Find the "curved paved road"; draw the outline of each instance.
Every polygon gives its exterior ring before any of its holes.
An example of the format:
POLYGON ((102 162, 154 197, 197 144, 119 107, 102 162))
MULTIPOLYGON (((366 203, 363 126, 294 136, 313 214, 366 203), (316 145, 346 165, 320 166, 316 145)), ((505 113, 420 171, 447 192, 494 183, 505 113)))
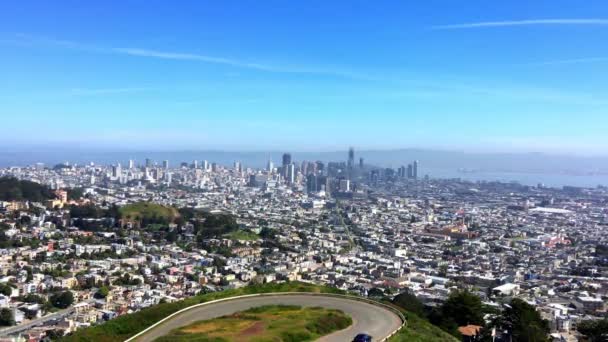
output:
POLYGON ((352 340, 356 334, 363 332, 370 334, 375 341, 379 341, 401 326, 402 322, 399 316, 388 309, 365 302, 336 297, 327 297, 316 295, 296 294, 292 295, 281 295, 244 298, 215 303, 191 309, 157 326, 135 340, 139 342, 150 342, 168 333, 172 330, 201 320, 206 320, 265 305, 296 305, 306 307, 312 307, 317 306, 341 310, 353 318, 353 324, 348 328, 323 337, 318 341, 329 342, 347 342, 352 340))

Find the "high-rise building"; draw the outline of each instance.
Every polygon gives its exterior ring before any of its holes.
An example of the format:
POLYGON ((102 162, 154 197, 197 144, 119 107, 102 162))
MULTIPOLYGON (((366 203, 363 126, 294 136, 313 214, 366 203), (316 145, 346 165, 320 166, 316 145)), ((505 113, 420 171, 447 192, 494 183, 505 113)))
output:
POLYGON ((306 186, 307 188, 307 192, 310 193, 316 192, 318 189, 317 180, 317 176, 313 174, 309 174, 306 178, 307 182, 306 186))
POLYGON ((418 169, 419 163, 417 160, 413 162, 413 178, 416 179, 418 178, 418 169))
POLYGON ((194 160, 192 166, 193 169, 198 169, 198 160, 194 160))
POLYGON ((112 177, 115 179, 121 178, 120 177, 122 173, 121 166, 119 162, 118 164, 112 167, 112 177))
POLYGON ((364 159, 361 157, 359 160, 359 168, 363 169, 364 167, 364 159))
POLYGON ((306 161, 302 161, 300 168, 301 172, 303 175, 307 175, 308 169, 308 162, 306 161))
POLYGON ((340 182, 340 191, 343 192, 349 192, 350 190, 350 180, 346 179, 341 179, 340 182))
POLYGON ((203 160, 202 165, 202 169, 206 171, 209 169, 209 162, 207 160, 203 160))
POLYGON ((130 159, 128 165, 129 169, 133 169, 135 167, 135 163, 134 160, 130 159))
POLYGON ((296 176, 295 164, 292 163, 288 165, 287 164, 286 169, 287 169, 286 178, 287 183, 291 184, 295 183, 295 174, 296 176))
POLYGON ((313 174, 317 175, 317 164, 313 162, 309 162, 307 168, 308 175, 309 174, 313 174))
POLYGON ((168 160, 164 160, 162 165, 163 167, 163 169, 168 169, 169 167, 169 162, 168 160))
POLYGON ((242 167, 240 162, 239 161, 235 161, 234 164, 234 169, 236 172, 240 172, 242 171, 242 167))
POLYGON ((348 159, 347 166, 350 170, 351 169, 354 167, 354 160, 355 156, 354 149, 353 147, 350 147, 348 153, 348 159))
POLYGON ((267 165, 267 171, 269 172, 273 172, 274 168, 274 164, 273 164, 272 160, 269 159, 267 165))
POLYGON ((151 171, 151 177, 154 181, 158 181, 160 179, 161 175, 161 171, 157 168, 153 168, 151 171))
POLYGON ((406 168, 405 166, 402 166, 398 168, 398 173, 397 173, 399 178, 405 178, 407 176, 406 171, 407 173, 406 168))
POLYGON ((412 179, 413 177, 413 168, 412 164, 408 164, 407 169, 407 177, 408 179, 412 179))
POLYGON ((347 166, 346 171, 347 169, 347 175, 348 179, 352 179, 355 165, 355 159, 354 148, 352 147, 349 148, 347 166))
POLYGON ((218 171, 218 167, 217 162, 216 164, 215 162, 211 164, 211 170, 212 172, 216 172, 218 171))
POLYGON ((370 172, 370 181, 373 183, 377 183, 379 180, 379 170, 373 170, 371 171, 370 172))
POLYGON ((147 158, 145 160, 145 167, 149 168, 152 167, 153 162, 152 161, 151 159, 147 158))
POLYGON ((292 163, 292 161, 291 154, 287 153, 284 153, 282 157, 282 166, 286 166, 292 163))
POLYGON ((324 165, 325 166, 323 162, 321 161, 316 161, 316 166, 317 172, 322 173, 323 173, 324 169, 324 165))
POLYGON ((325 180, 325 190, 326 196, 330 196, 334 189, 333 188, 333 179, 330 177, 326 177, 325 180))

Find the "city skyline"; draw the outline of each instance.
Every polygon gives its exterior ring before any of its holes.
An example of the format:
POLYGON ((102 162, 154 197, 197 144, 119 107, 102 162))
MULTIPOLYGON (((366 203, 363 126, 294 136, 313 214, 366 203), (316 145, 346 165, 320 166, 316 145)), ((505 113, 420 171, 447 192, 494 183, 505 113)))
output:
POLYGON ((608 52, 602 41, 608 36, 608 5, 599 1, 590 1, 583 7, 572 1, 531 4, 519 1, 490 6, 480 2, 429 4, 307 3, 271 4, 243 3, 239 5, 202 3, 191 5, 187 12, 172 5, 143 6, 136 2, 73 4, 7 3, 0 5, 0 60, 4 77, 0 83, 4 123, 10 128, 0 139, 4 146, 63 146, 68 144, 100 149, 207 149, 246 150, 255 140, 256 150, 337 150, 354 143, 364 149, 426 148, 488 152, 537 152, 584 155, 606 155, 607 145, 602 128, 607 126, 604 76, 608 52))

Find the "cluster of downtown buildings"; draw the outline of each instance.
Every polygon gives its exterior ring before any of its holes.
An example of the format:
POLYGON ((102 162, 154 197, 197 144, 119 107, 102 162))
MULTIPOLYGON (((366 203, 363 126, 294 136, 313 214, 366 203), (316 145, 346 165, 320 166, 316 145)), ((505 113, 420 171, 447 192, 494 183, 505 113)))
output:
POLYGON ((344 162, 296 161, 286 152, 277 168, 270 160, 264 169, 247 168, 239 162, 227 166, 200 160, 171 166, 169 162, 146 160, 144 165, 75 165, 47 168, 41 165, 0 169, 0 175, 38 182, 57 190, 57 198, 48 203, 0 202, 0 221, 9 227, 4 233, 12 238, 43 240, 41 245, 0 249, 0 283, 14 283, 13 294, 0 296, 0 308, 12 309, 17 325, 0 331, 0 338, 42 339, 49 330, 60 330, 65 333, 163 302, 176 300, 202 292, 241 287, 253 282, 297 280, 337 287, 366 296, 375 287, 390 296, 409 288, 427 305, 440 305, 454 289, 467 289, 480 296, 487 305, 499 307, 514 296, 530 302, 549 321, 555 338, 576 340, 575 325, 581 320, 605 316, 608 290, 608 259, 597 248, 608 244, 608 189, 600 187, 591 189, 565 187, 561 189, 494 182, 470 182, 457 179, 433 179, 419 176, 418 161, 397 169, 373 167, 356 158, 352 149, 344 162), (165 206, 191 207, 234 216, 242 229, 251 232, 247 238, 224 237, 203 241, 208 248, 183 248, 196 240, 191 224, 171 224, 169 228, 179 233, 176 241, 169 242, 143 229, 117 232, 110 229, 92 231, 76 228, 68 214, 70 205, 122 206, 148 200, 165 206), (71 291, 76 299, 70 308, 53 313, 46 312, 42 305, 20 301, 28 293, 46 297, 51 289, 71 291), (69 200, 61 189, 84 188, 85 199, 69 200), (110 291, 105 298, 95 298, 101 284, 109 284, 110 291), (272 245, 260 233, 266 228, 274 232, 272 245), (29 216, 26 224, 19 218, 29 216))

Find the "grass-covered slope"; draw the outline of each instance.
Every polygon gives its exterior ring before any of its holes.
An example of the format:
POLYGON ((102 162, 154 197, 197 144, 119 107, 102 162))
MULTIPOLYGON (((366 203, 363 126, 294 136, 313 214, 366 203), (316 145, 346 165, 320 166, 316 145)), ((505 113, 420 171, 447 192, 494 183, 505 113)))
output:
MULTIPOLYGON (((250 294, 278 292, 301 292, 324 293, 345 293, 337 289, 298 282, 288 282, 279 284, 252 285, 238 289, 212 293, 191 297, 177 302, 160 304, 132 314, 122 316, 97 326, 79 330, 69 336, 64 337, 60 341, 74 342, 78 341, 103 342, 123 341, 173 313, 192 305, 218 299, 250 294)), ((391 338, 389 342, 400 342, 404 341, 419 342, 433 341, 446 342, 457 342, 457 339, 426 320, 406 310, 407 325, 397 334, 391 338)))
POLYGON ((250 241, 259 240, 260 236, 252 232, 243 230, 237 230, 239 231, 234 231, 223 235, 223 238, 225 238, 233 240, 241 240, 250 241))
POLYGON ((346 328, 352 324, 352 319, 339 310, 325 309, 327 308, 273 305, 254 308, 230 315, 209 320, 197 322, 174 330, 166 336, 159 338, 154 342, 177 342, 196 341, 241 342, 269 341, 286 342, 296 341, 301 342, 316 340, 320 337, 346 328))
POLYGON ((147 308, 132 314, 122 316, 97 326, 79 330, 72 334, 61 339, 61 341, 67 341, 71 342, 82 341, 100 342, 123 341, 173 313, 182 309, 196 304, 218 299, 250 294, 278 292, 302 292, 325 293, 343 293, 342 291, 332 288, 297 282, 286 282, 288 283, 275 284, 253 285, 237 289, 212 293, 191 297, 177 302, 160 304, 153 307, 147 308))
POLYGON ((137 202, 139 203, 130 204, 120 208, 120 214, 121 218, 131 220, 152 220, 154 219, 165 220, 169 223, 179 216, 177 209, 150 202, 137 202))
POLYGON ((426 320, 410 312, 405 313, 407 323, 406 327, 402 329, 395 335, 389 339, 389 342, 454 342, 458 342, 458 339, 426 320))

